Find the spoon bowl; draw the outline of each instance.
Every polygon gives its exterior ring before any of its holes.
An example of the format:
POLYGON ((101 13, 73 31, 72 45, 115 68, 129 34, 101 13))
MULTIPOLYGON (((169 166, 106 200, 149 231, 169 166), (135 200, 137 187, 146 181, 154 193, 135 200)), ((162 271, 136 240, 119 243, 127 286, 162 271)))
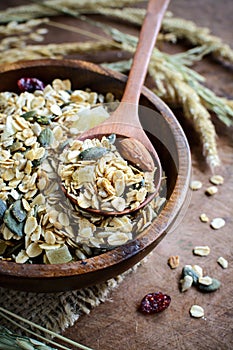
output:
MULTIPOLYGON (((121 211, 111 210, 111 211, 95 209, 91 207, 87 208, 82 208, 79 204, 77 199, 74 195, 69 193, 62 182, 60 183, 63 193, 69 198, 71 202, 79 208, 79 210, 88 212, 93 215, 114 216, 120 216, 129 214, 138 211, 151 202, 158 192, 161 184, 162 170, 161 164, 157 153, 154 147, 151 143, 148 137, 147 149, 151 150, 150 151, 150 155, 153 161, 153 168, 152 170, 156 169, 154 173, 154 192, 148 193, 144 201, 139 204, 136 208, 132 208, 128 207, 121 211)), ((77 140, 83 141, 88 138, 89 139, 97 138, 100 139, 104 136, 108 137, 112 133, 109 132, 111 131, 118 135, 118 139, 116 141, 117 146, 122 140, 132 139, 131 138, 136 132, 138 136, 136 140, 147 137, 146 133, 141 127, 133 126, 130 125, 129 132, 127 128, 129 125, 128 123, 121 123, 117 122, 113 124, 110 122, 110 130, 108 133, 108 129, 105 125, 109 123, 103 123, 91 129, 87 132, 83 132, 81 136, 77 137, 77 140)), ((115 110, 119 111, 118 110, 119 103, 113 102, 115 103, 106 104, 102 105, 108 110, 113 111, 114 116, 115 110)), ((128 113, 136 107, 132 104, 120 102, 121 110, 124 104, 124 110, 128 113)), ((140 117, 143 119, 148 113, 148 109, 140 105, 140 117)), ((99 106, 93 108, 93 112, 97 108, 99 108, 99 106)), ((107 118, 107 120, 111 118, 111 116, 107 118)), ((136 164, 130 164, 134 166, 136 164)))
MULTIPOLYGON (((119 105, 109 118, 99 125, 83 133, 78 139, 82 140, 95 138, 99 139, 103 136, 114 134, 118 137, 130 138, 131 142, 136 142, 135 149, 139 149, 139 155, 136 151, 134 156, 131 151, 130 160, 135 160, 135 164, 140 168, 145 159, 149 159, 148 172, 156 168, 154 179, 154 192, 146 197, 146 199, 135 209, 128 208, 122 211, 105 211, 89 207, 84 209, 89 212, 101 215, 119 215, 128 214, 133 211, 141 209, 151 201, 157 193, 160 186, 162 171, 159 157, 155 149, 143 129, 139 119, 138 110, 139 101, 142 89, 147 72, 150 60, 163 18, 170 0, 149 0, 145 17, 142 26, 132 65, 125 88, 121 101, 119 105)), ((79 202, 74 197, 69 195, 64 186, 62 189, 71 200, 76 204, 79 202)))

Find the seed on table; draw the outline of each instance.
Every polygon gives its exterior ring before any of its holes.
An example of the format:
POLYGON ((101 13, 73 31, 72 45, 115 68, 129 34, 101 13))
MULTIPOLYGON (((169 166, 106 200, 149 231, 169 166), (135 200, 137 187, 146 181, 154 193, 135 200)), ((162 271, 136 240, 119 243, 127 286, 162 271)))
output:
POLYGON ((208 286, 212 284, 213 283, 213 279, 212 278, 208 276, 203 276, 205 277, 200 277, 198 281, 200 284, 208 286))
POLYGON ((198 190, 202 188, 202 182, 198 180, 193 180, 192 182, 191 180, 190 187, 191 189, 195 191, 196 190, 198 190))
POLYGON ((170 256, 168 260, 168 265, 172 268, 170 269, 174 269, 178 267, 179 265, 179 256, 170 256))
POLYGON ((211 222, 210 224, 211 228, 215 229, 216 230, 222 228, 225 224, 225 220, 221 218, 214 218, 211 222))
POLYGON ((193 265, 192 268, 195 273, 200 277, 204 276, 203 275, 203 271, 202 267, 201 267, 198 265, 193 265))
POLYGON ((221 286, 221 282, 218 280, 214 278, 212 278, 212 283, 208 285, 203 284, 199 283, 198 285, 198 289, 203 292, 213 292, 217 290, 221 286))
POLYGON ((192 317, 199 318, 204 317, 204 310, 201 306, 197 305, 192 305, 192 307, 190 309, 190 313, 192 317))
POLYGON ((207 223, 205 222, 209 222, 209 220, 208 216, 204 213, 203 212, 200 216, 200 219, 201 221, 207 223))
POLYGON ((217 193, 218 192, 218 188, 215 186, 211 186, 207 188, 205 192, 207 195, 211 196, 217 193))
POLYGON ((214 175, 210 177, 209 181, 215 185, 222 185, 224 182, 224 178, 220 175, 214 175))
POLYGON ((228 268, 228 261, 223 257, 219 257, 217 261, 221 267, 225 269, 228 268))
POLYGON ((207 246, 197 246, 193 249, 193 253, 196 255, 202 256, 206 256, 209 255, 210 252, 210 248, 207 246))
POLYGON ((188 275, 187 275, 185 276, 184 277, 184 278, 180 280, 181 288, 181 292, 185 292, 186 291, 191 287, 193 283, 193 279, 192 276, 188 275))
POLYGON ((195 286, 198 282, 199 276, 197 272, 195 272, 191 265, 185 265, 182 270, 182 276, 184 277, 188 275, 192 277, 194 285, 195 283, 195 286))

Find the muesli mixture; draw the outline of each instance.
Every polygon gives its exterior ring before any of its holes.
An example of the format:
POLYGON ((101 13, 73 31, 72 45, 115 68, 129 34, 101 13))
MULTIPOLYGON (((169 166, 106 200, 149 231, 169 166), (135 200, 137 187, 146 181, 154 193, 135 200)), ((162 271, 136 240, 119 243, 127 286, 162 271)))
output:
MULTIPOLYGON (((73 140, 83 131, 100 123, 109 116, 106 111, 101 105, 92 111, 91 107, 103 102, 108 103, 114 101, 114 96, 110 92, 106 96, 87 90, 72 90, 70 81, 55 79, 51 84, 38 86, 36 80, 32 91, 28 88, 18 94, 13 92, 0 92, 0 247, 0 259, 12 261, 19 263, 62 263, 82 259, 99 254, 104 251, 126 243, 151 224, 164 204, 166 200, 158 194, 153 201, 142 210, 130 215, 124 215, 119 217, 109 216, 91 215, 72 203, 61 189, 60 171, 67 176, 67 163, 61 169, 61 159, 68 156, 69 162, 76 151, 71 149, 78 142, 73 140), (71 152, 67 156, 67 144, 71 152)), ((137 193, 143 201, 145 194, 145 185, 146 180, 138 169, 130 168, 137 180, 137 187, 130 190, 133 194, 137 193)), ((104 155, 99 171, 105 166, 111 150, 104 155)), ((120 168, 115 173, 116 180, 122 177, 124 170, 120 168)), ((111 205, 121 209, 119 201, 112 199, 111 205)), ((102 142, 107 143, 110 148, 114 147, 106 136, 102 142)), ((82 174, 72 170, 72 174, 76 174, 80 181, 82 174)), ((88 164, 83 169, 88 170, 93 165, 87 160, 88 164)), ((102 192, 104 198, 107 187, 103 185, 102 192)), ((128 205, 136 205, 130 199, 128 205)), ((83 201, 88 201, 87 196, 83 201)))
POLYGON ((61 162, 58 171, 65 189, 68 191, 70 197, 83 209, 90 208, 107 212, 122 212, 126 209, 137 209, 140 204, 144 202, 148 194, 156 191, 153 183, 155 168, 151 172, 147 171, 143 171, 123 158, 116 145, 117 141, 115 134, 108 137, 103 136, 101 140, 97 139, 74 140, 69 147, 64 150, 60 157, 61 162))

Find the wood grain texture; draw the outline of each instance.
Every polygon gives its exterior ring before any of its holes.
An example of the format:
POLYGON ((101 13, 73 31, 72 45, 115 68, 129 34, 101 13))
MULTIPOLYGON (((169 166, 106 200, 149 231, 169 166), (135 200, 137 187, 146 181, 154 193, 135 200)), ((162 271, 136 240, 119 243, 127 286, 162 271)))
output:
MULTIPOLYGON (((148 260, 147 264, 139 268, 137 272, 126 279, 117 291, 112 293, 111 299, 93 310, 91 314, 80 319, 76 325, 65 332, 66 335, 98 350, 138 350, 188 350, 229 350, 233 348, 232 309, 233 298, 232 275, 232 247, 233 201, 232 197, 233 185, 233 176, 232 135, 214 118, 216 128, 219 136, 217 142, 223 166, 221 174, 225 177, 225 184, 219 188, 219 193, 213 197, 206 197, 203 191, 192 192, 191 200, 188 210, 181 223, 174 232, 170 232, 157 247, 148 260), (217 278, 221 281, 222 285, 219 290, 211 294, 203 294, 193 287, 185 293, 180 293, 178 286, 182 267, 186 264, 198 264, 203 267, 205 273, 217 278), (136 311, 138 303, 147 292, 162 290, 172 297, 170 308, 162 314, 145 317, 136 311), (215 231, 199 220, 199 216, 204 211, 210 218, 223 217, 226 221, 226 226, 220 230, 215 231), (195 245, 208 244, 212 250, 208 257, 198 257, 193 255, 192 250, 195 245), (189 310, 193 303, 203 306, 205 313, 205 319, 194 319, 190 317, 189 310), (170 255, 180 255, 180 267, 172 271, 167 264, 167 260, 170 255), (215 262, 219 256, 224 256, 229 262, 229 268, 224 270, 215 262)), ((191 3, 184 0, 173 0, 168 8, 181 17, 191 20, 202 26, 208 26, 213 30, 213 34, 218 35, 231 44, 233 40, 231 26, 232 18, 231 14, 232 1, 225 1, 224 4, 214 0, 198 1, 191 3)), ((196 64, 195 68, 207 78, 207 85, 219 94, 233 98, 232 70, 223 66, 211 59, 205 59, 204 62, 196 64)), ((191 126, 185 121, 181 112, 177 110, 179 119, 183 126, 190 143, 192 151, 193 174, 191 178, 202 180, 204 189, 210 185, 209 180, 211 174, 205 163, 202 153, 200 144, 191 126)))

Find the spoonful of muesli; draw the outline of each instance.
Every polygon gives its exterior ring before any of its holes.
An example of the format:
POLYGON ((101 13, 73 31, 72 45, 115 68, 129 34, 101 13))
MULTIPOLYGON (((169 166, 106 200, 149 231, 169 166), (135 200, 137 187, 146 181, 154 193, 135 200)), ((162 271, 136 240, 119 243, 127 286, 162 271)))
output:
POLYGON ((68 147, 63 152, 59 169, 63 190, 66 194, 79 208, 93 213, 105 215, 118 215, 127 214, 140 209, 149 203, 157 193, 160 186, 162 171, 160 161, 156 151, 143 129, 139 119, 138 110, 140 96, 146 75, 150 59, 156 40, 169 0, 150 0, 140 34, 138 43, 129 75, 121 102, 117 108, 106 121, 84 133, 68 147))

